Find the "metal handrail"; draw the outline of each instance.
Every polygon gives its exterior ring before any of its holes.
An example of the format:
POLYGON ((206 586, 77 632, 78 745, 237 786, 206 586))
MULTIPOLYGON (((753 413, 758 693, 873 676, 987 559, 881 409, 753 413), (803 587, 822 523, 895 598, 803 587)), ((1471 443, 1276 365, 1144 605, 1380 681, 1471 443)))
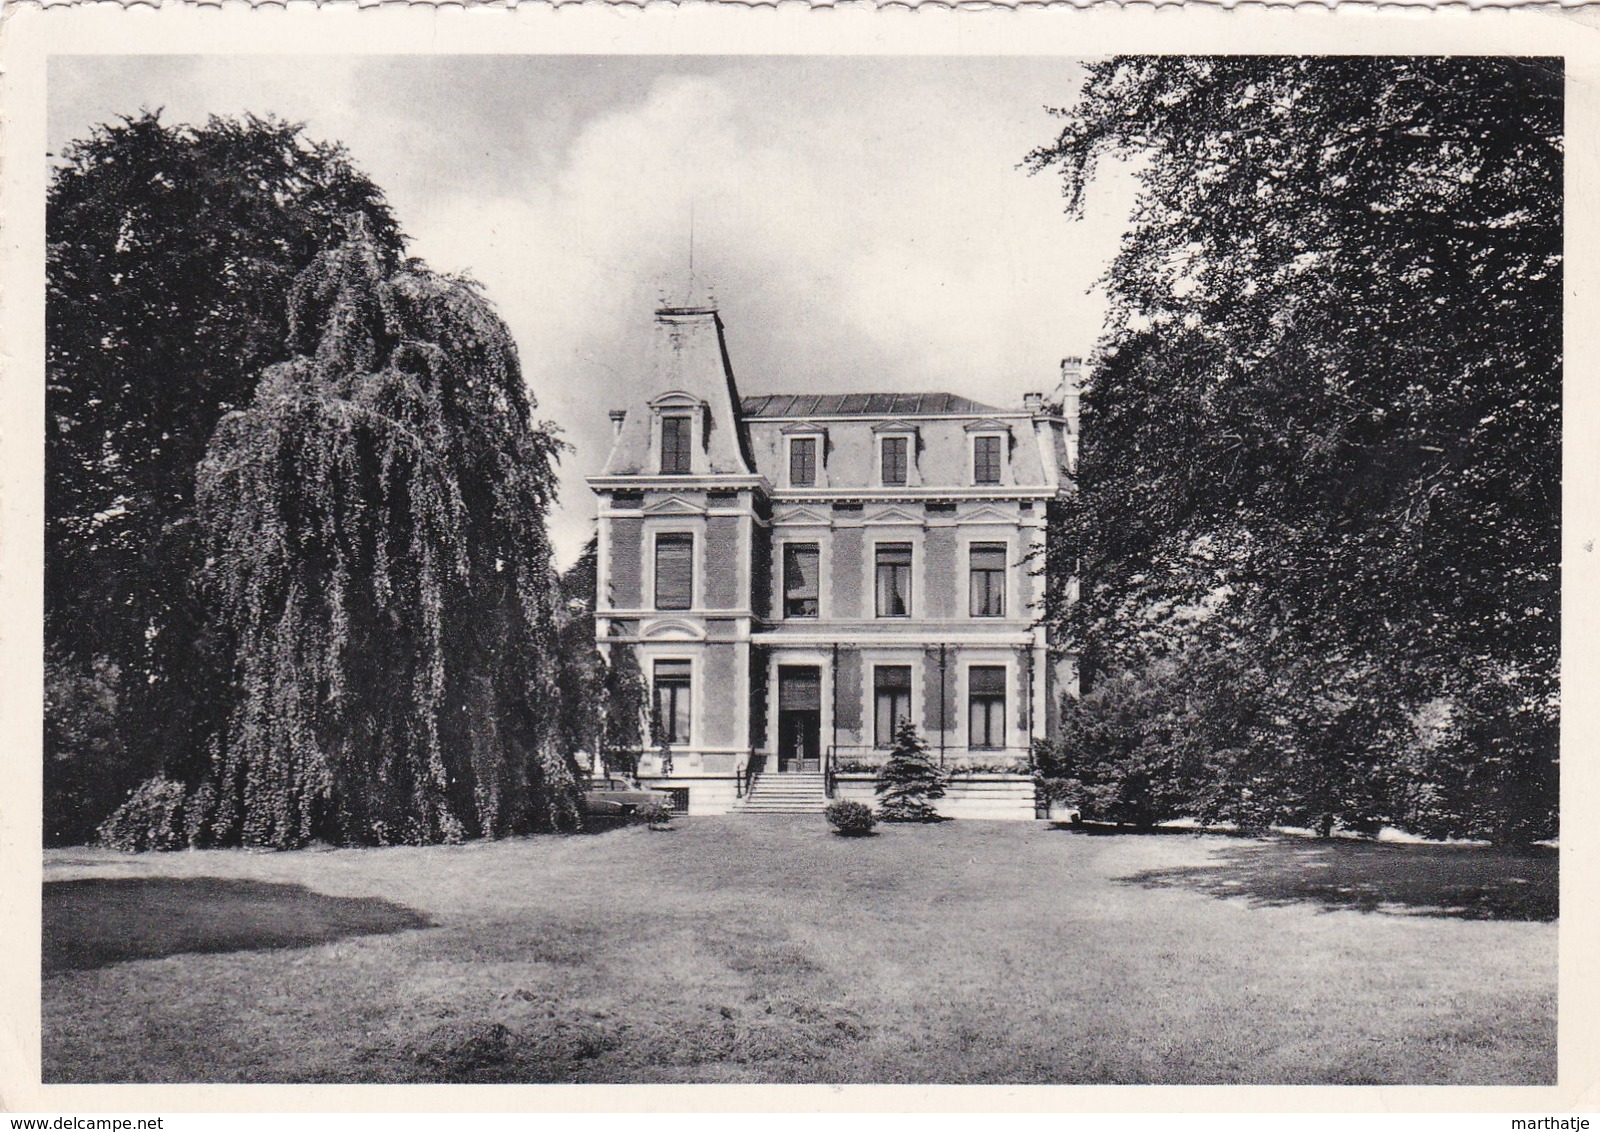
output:
MULTIPOLYGON (((1029 746, 1008 746, 999 748, 950 749, 947 753, 945 765, 969 763, 1013 763, 1020 774, 1030 773, 1033 762, 1033 748, 1029 746)), ((869 744, 840 744, 829 749, 836 763, 844 760, 845 756, 861 757, 861 761, 879 763, 887 761, 891 749, 869 744)))

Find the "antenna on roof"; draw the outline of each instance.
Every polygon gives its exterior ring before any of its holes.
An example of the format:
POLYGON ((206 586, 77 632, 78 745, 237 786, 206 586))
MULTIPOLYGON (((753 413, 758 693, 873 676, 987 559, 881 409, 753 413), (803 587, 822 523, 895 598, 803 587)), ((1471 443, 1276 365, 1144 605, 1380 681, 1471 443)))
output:
POLYGON ((695 201, 691 195, 689 214, 689 226, 688 233, 689 237, 688 256, 688 277, 685 296, 685 305, 692 305, 694 301, 694 209, 695 201))

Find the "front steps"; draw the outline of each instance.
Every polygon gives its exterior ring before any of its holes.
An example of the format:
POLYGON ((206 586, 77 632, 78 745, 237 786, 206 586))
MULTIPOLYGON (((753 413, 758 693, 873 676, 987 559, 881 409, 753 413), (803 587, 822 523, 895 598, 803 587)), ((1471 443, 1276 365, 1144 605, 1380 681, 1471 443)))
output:
POLYGON ((754 776, 745 797, 736 804, 734 812, 753 814, 823 814, 827 803, 824 776, 820 773, 765 772, 754 776))

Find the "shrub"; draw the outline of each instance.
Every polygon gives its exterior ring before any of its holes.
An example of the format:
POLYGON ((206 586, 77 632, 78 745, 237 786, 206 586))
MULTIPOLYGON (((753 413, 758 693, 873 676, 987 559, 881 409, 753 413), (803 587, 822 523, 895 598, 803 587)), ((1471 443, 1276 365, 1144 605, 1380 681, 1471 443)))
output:
POLYGON ((1159 664, 1106 677, 1093 691, 1063 704, 1060 743, 1035 745, 1036 766, 1052 798, 1079 810, 1086 820, 1148 827, 1184 814, 1190 801, 1192 784, 1186 774, 1182 695, 1173 664, 1159 664))
POLYGON ((1008 761, 989 762, 977 761, 961 761, 945 768, 946 776, 975 775, 1025 775, 1029 773, 1029 768, 1025 761, 1012 759, 1008 761))
POLYGON ((650 829, 664 829, 669 827, 673 814, 672 810, 664 804, 653 802, 649 802, 640 805, 635 811, 634 820, 647 824, 650 829))
POLYGON ((127 852, 180 849, 188 843, 183 818, 185 787, 179 782, 157 775, 137 787, 122 805, 97 828, 97 840, 102 846, 127 852))
POLYGON ((828 804, 825 813, 828 821, 842 836, 862 836, 870 834, 877 820, 869 806, 859 802, 841 800, 828 804))
POLYGON ((942 820, 930 802, 944 796, 946 777, 932 761, 926 743, 908 719, 896 730, 894 747, 889 759, 879 772, 874 791, 880 796, 879 814, 886 822, 926 822, 942 820))

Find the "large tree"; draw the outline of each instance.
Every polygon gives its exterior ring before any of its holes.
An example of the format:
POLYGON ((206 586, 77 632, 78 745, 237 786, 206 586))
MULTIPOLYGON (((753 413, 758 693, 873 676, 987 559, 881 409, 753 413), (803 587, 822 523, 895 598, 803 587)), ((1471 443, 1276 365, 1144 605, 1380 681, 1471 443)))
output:
POLYGON ((564 827, 577 821, 574 771, 557 740, 555 657, 557 587, 545 528, 559 444, 550 427, 535 425, 512 341, 504 325, 472 283, 407 264, 394 271, 359 215, 345 244, 321 255, 296 280, 289 301, 291 359, 266 369, 250 405, 222 418, 199 470, 197 503, 207 547, 206 586, 235 637, 232 709, 209 775, 190 805, 205 810, 205 839, 284 847, 319 837, 353 843, 429 842, 564 827))
POLYGON ((342 233, 340 219, 353 213, 365 216, 376 254, 390 267, 399 263, 403 241, 378 187, 354 168, 342 147, 308 141, 299 126, 270 119, 212 119, 202 126, 164 124, 154 112, 98 128, 60 153, 47 196, 46 641, 62 679, 115 679, 117 742, 133 768, 189 763, 215 725, 222 651, 191 581, 201 557, 192 519, 194 470, 221 415, 248 402, 263 369, 288 357, 287 295, 294 278, 342 233))
POLYGON ((1549 834, 1554 825, 1559 619, 1562 99, 1561 62, 1547 59, 1326 57, 1132 58, 1093 63, 1055 142, 1032 154, 1032 167, 1061 174, 1069 210, 1079 209, 1102 157, 1135 159, 1141 190, 1131 229, 1107 276, 1111 312, 1085 397, 1079 492, 1064 510, 1083 599, 1055 616, 1078 637, 1092 672, 1137 668, 1164 652, 1243 647, 1279 687, 1272 719, 1283 746, 1285 808, 1371 820, 1417 783, 1405 754, 1419 715, 1440 704, 1458 741, 1430 765, 1437 794, 1454 798, 1439 828, 1518 839, 1549 834))

